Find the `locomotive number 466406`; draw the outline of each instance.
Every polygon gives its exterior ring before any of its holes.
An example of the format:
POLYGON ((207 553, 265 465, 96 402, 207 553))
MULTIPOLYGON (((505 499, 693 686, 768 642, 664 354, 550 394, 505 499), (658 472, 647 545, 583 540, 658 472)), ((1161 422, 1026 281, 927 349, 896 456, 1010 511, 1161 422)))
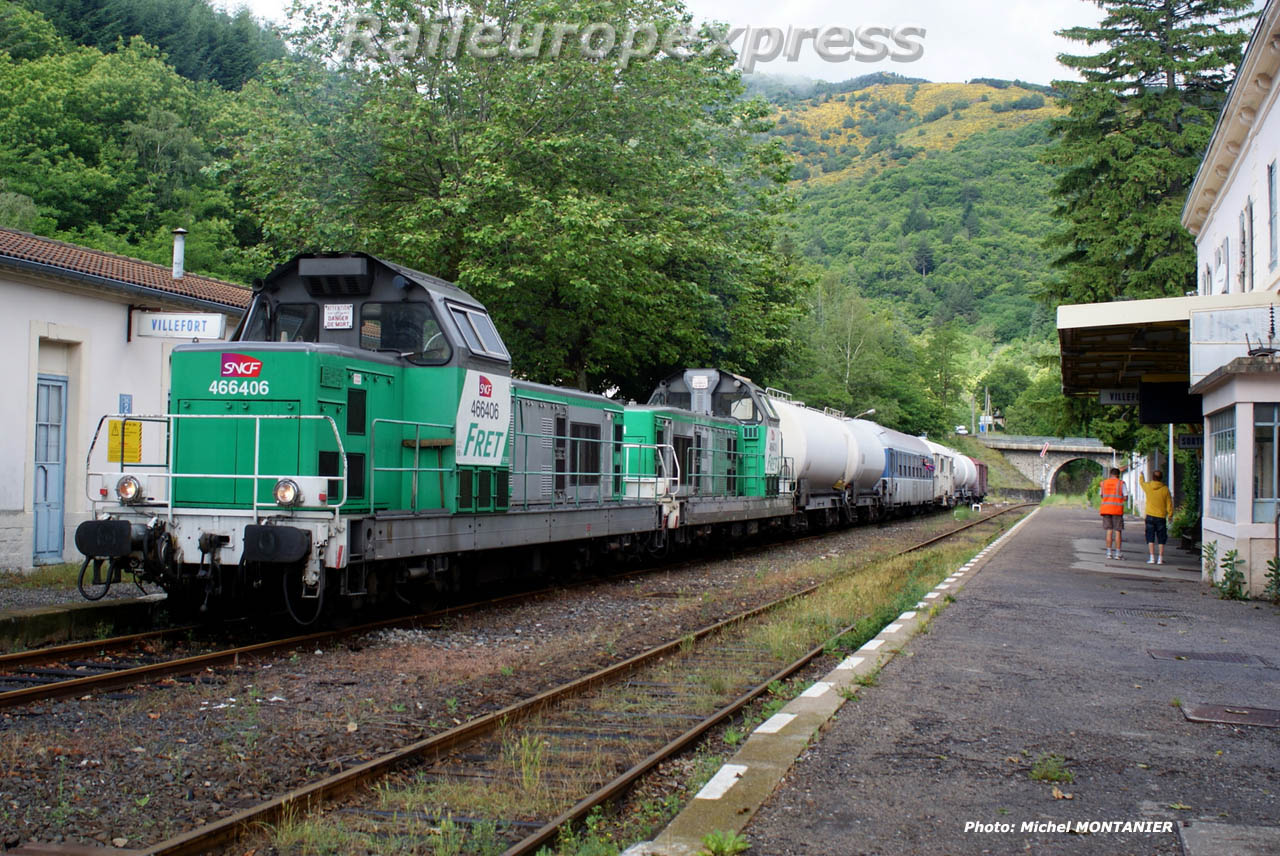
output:
POLYGON ((269 395, 269 382, 265 380, 252 380, 240 381, 233 379, 221 379, 212 381, 208 390, 211 394, 222 395, 269 395))

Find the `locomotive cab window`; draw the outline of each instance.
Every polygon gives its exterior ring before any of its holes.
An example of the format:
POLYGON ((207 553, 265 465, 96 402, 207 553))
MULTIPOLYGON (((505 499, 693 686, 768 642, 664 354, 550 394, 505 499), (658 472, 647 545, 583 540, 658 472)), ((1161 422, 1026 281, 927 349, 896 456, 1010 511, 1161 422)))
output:
POLYGON ((510 357, 488 315, 482 310, 450 303, 449 308, 451 315, 469 349, 475 354, 509 362, 510 357))
POLYGON ((439 365, 447 363, 453 351, 428 303, 399 301, 395 302, 366 302, 361 308, 360 346, 366 350, 394 352, 404 356, 408 361, 418 365, 439 365))
POLYGON ((301 342, 317 342, 319 337, 319 313, 316 305, 308 303, 303 304, 289 303, 272 305, 268 299, 261 297, 256 298, 236 339, 238 341, 301 342))

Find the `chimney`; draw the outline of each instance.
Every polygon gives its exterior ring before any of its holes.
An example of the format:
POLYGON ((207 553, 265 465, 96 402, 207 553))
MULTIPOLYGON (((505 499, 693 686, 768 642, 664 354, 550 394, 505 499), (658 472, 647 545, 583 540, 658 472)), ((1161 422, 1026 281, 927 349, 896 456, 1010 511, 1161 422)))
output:
POLYGON ((173 230, 174 240, 173 245, 172 278, 176 280, 182 279, 184 275, 185 245, 185 236, 189 233, 183 228, 180 227, 173 230))

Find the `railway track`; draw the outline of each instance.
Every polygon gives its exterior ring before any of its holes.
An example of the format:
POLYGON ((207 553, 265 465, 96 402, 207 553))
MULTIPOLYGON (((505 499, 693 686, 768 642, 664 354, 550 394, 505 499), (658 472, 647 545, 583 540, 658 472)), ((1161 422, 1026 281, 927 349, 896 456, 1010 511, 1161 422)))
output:
MULTIPOLYGON (((532 853, 553 840, 565 825, 583 819, 593 808, 617 798, 659 763, 689 746, 821 655, 831 641, 853 631, 857 625, 833 628, 807 641, 798 657, 762 638, 752 620, 783 610, 832 583, 828 580, 726 619, 597 672, 467 722, 139 851, 163 856, 215 852, 251 830, 324 807, 341 814, 343 828, 365 830, 371 839, 399 840, 404 836, 450 836, 471 849, 513 856, 532 853), (375 781, 381 786, 336 809, 332 803, 375 781)), ((898 551, 894 557, 919 551, 1027 506, 1019 504, 898 551)))
MULTIPOLYGON (((270 656, 305 646, 323 644, 387 628, 412 627, 435 623, 445 617, 598 582, 596 577, 567 586, 561 585, 509 594, 414 615, 395 617, 348 627, 262 641, 245 645, 231 645, 197 637, 202 628, 190 625, 0 655, 0 710, 25 704, 120 690, 139 684, 233 666, 244 660, 270 656), (173 640, 180 642, 176 651, 163 650, 173 640)), ((621 580, 662 570, 668 572, 704 559, 692 558, 609 576, 610 580, 621 580)), ((770 541, 737 551, 738 557, 777 546, 777 542, 770 541)), ((830 535, 825 532, 787 541, 794 544, 830 535)))

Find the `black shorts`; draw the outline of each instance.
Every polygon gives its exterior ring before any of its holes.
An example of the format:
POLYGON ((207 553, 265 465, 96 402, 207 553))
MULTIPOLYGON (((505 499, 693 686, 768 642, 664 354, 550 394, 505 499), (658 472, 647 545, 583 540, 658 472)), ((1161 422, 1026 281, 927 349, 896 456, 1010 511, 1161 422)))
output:
POLYGON ((1167 523, 1166 519, 1161 517, 1146 516, 1146 543, 1156 543, 1163 545, 1167 543, 1167 523))

